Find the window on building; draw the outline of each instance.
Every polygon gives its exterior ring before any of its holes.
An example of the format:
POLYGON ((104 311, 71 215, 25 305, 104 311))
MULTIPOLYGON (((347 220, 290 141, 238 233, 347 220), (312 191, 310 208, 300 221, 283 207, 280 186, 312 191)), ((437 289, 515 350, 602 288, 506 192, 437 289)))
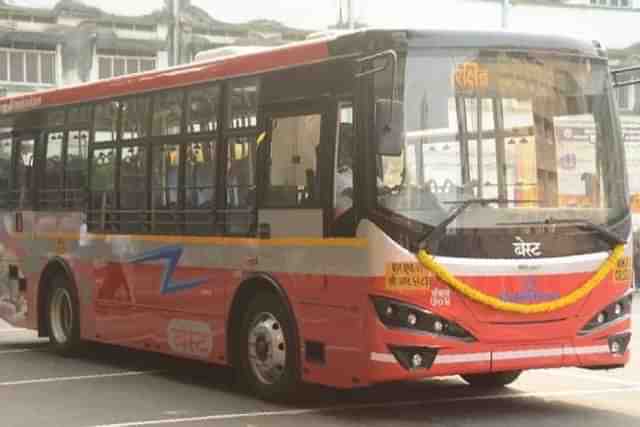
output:
POLYGON ((218 129, 218 113, 220 98, 220 91, 218 85, 208 87, 195 89, 188 92, 187 129, 187 133, 196 133, 213 132, 218 129))
POLYGON ((55 77, 56 73, 55 62, 55 51, 50 51, 7 48, 2 48, 0 51, 0 81, 23 83, 42 84, 55 84, 55 77))
POLYGON ((627 86, 625 87, 621 87, 616 89, 617 102, 619 110, 629 110, 631 107, 631 96, 632 86, 627 86))
POLYGON ((229 110, 227 127, 233 129, 238 129, 255 128, 257 124, 258 88, 258 79, 252 78, 231 82, 229 94, 229 110))
POLYGON ((104 79, 118 76, 152 70, 156 68, 156 58, 152 56, 140 56, 120 55, 102 54, 98 53, 98 74, 100 79, 104 79))
POLYGON ((183 97, 183 92, 175 90, 159 93, 154 96, 153 121, 153 129, 152 134, 155 136, 176 135, 181 133, 182 121, 183 97))

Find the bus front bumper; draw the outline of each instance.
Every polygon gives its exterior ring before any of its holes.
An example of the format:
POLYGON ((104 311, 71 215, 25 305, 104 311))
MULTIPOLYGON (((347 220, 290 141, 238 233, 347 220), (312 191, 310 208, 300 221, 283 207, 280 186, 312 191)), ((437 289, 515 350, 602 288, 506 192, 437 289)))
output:
POLYGON ((609 369, 624 367, 630 360, 629 346, 632 333, 628 330, 621 330, 597 339, 581 337, 572 342, 551 342, 544 344, 532 344, 486 345, 476 343, 450 348, 439 346, 420 345, 402 346, 390 345, 380 351, 371 352, 369 356, 371 371, 370 383, 375 383, 464 374, 502 372, 506 371, 569 367, 580 367, 594 369, 609 369))

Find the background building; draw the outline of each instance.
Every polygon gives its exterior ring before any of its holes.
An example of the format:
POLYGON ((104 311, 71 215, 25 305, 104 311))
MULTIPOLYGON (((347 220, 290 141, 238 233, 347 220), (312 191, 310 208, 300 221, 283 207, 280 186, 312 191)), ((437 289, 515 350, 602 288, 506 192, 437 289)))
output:
POLYGON ((288 28, 274 21, 257 20, 243 24, 230 24, 215 20, 205 11, 190 4, 189 0, 167 0, 162 9, 147 15, 134 17, 114 15, 87 5, 78 0, 60 0, 51 10, 15 6, 0 0, 0 96, 16 94, 133 73, 191 61, 198 51, 234 45, 269 46, 304 39, 309 32, 288 28))

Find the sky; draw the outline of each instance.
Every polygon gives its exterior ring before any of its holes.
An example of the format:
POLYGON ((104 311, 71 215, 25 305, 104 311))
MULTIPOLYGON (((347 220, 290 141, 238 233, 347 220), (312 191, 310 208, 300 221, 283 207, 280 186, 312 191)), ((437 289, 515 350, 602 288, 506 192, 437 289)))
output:
MULTIPOLYGON (((439 28, 498 29, 501 25, 501 3, 473 0, 355 0, 357 18, 371 26, 386 28, 439 28)), ((637 23, 638 14, 616 11, 565 9, 543 9, 530 6, 519 6, 512 11, 509 29, 537 33, 554 33, 601 40, 607 47, 622 48, 640 41, 640 27, 637 23)), ((243 22, 257 18, 277 20, 290 27, 314 30, 324 29, 338 21, 337 0, 192 0, 192 4, 207 10, 214 19, 229 22, 243 22)), ((98 6, 106 11, 127 15, 145 14, 162 7, 164 0, 81 0, 88 4, 98 6)), ((51 7, 58 0, 7 0, 18 4, 51 7)))
MULTIPOLYGON (((337 8, 338 0, 192 0, 192 3, 208 11, 214 18, 229 22, 240 22, 258 18, 276 19, 292 27, 314 29, 323 29, 335 23, 338 15, 337 8)), ((421 27, 437 25, 463 20, 467 21, 471 18, 477 20, 477 14, 472 17, 458 14, 459 6, 464 0, 383 0, 356 0, 356 15, 370 25, 381 26, 406 26, 421 27), (424 13, 414 14, 417 10, 424 13)), ((162 6, 164 0, 81 0, 88 4, 98 6, 107 11, 129 15, 145 14, 162 6)), ((6 0, 15 4, 51 7, 58 0, 6 0)))

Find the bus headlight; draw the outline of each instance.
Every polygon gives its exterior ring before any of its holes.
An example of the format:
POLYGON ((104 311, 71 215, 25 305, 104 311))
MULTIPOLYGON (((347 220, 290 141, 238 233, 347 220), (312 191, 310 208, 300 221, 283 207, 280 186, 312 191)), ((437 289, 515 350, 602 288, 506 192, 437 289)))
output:
POLYGON ((581 334, 585 334, 625 317, 631 313, 632 305, 632 294, 630 293, 620 300, 608 306, 603 310, 596 314, 581 330, 581 334))
POLYGON ((372 297, 374 306, 379 318, 385 326, 392 328, 405 329, 416 331, 427 332, 436 335, 457 338, 465 340, 474 341, 475 339, 471 334, 455 322, 445 319, 419 307, 389 299, 380 297, 372 297))

